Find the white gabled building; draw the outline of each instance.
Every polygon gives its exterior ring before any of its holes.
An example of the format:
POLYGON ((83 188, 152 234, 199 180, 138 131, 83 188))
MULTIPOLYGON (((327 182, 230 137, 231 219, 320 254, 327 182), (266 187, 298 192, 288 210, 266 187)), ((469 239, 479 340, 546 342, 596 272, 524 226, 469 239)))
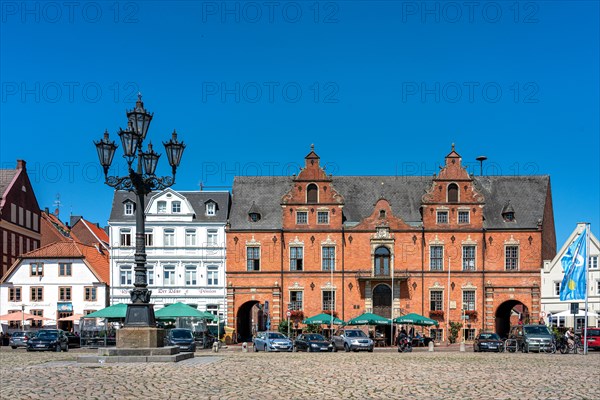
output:
MULTIPOLYGON (((176 302, 181 302, 215 314, 226 315, 225 288, 225 270, 226 266, 225 231, 230 202, 230 194, 226 191, 177 191, 169 188, 159 192, 153 192, 146 197, 145 213, 146 217, 145 230, 148 276, 148 289, 152 291, 151 301, 155 306, 155 310, 176 302)), ((130 302, 129 292, 133 287, 134 276, 135 230, 135 197, 131 192, 115 191, 109 223, 109 229, 111 252, 111 287, 110 292, 111 304, 130 302)))
MULTIPOLYGON (((541 306, 546 316, 550 313, 552 314, 552 325, 560 327, 574 327, 578 332, 584 323, 585 300, 573 301, 560 301, 560 288, 564 276, 564 272, 561 263, 561 259, 564 255, 568 247, 580 233, 585 230, 585 224, 579 223, 576 228, 571 234, 556 255, 553 260, 544 262, 544 266, 542 270, 541 306), (575 302, 578 303, 580 312, 577 316, 570 314, 570 304, 575 302)), ((600 246, 597 238, 591 232, 590 239, 588 282, 588 311, 592 312, 596 314, 600 314, 600 270, 599 266, 600 246)), ((588 318, 588 326, 600 327, 600 318, 591 313, 592 316, 588 318)))
MULTIPOLYGON (((102 245, 88 245, 72 240, 52 243, 22 255, 16 260, 0 283, 0 314, 22 311, 26 313, 47 318, 43 321, 26 321, 27 329, 38 328, 45 326, 68 330, 76 326, 79 316, 105 308, 108 303, 109 267, 109 254, 102 245)), ((22 329, 22 321, 1 321, 3 330, 8 331, 22 329)))

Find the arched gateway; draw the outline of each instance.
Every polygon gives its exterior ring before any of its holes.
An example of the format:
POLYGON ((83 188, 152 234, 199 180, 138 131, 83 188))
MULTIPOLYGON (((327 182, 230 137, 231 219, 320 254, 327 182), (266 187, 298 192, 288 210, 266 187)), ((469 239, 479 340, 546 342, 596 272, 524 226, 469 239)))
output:
POLYGON ((529 323, 529 310, 523 303, 517 300, 508 300, 499 305, 495 314, 495 327, 496 331, 500 337, 507 337, 510 330, 510 325, 516 325, 520 322, 524 324, 529 323))
POLYGON ((256 332, 265 330, 265 323, 263 315, 262 305, 257 301, 248 301, 240 306, 237 313, 236 324, 236 330, 240 341, 252 342, 252 337, 256 332))

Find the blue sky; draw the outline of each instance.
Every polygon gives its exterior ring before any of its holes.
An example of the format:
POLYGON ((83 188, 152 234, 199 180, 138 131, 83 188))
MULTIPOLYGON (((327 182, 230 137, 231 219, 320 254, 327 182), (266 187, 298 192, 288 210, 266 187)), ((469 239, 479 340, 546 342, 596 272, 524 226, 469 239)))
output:
MULTIPOLYGON (((148 137, 157 145, 168 138, 175 127, 187 145, 174 189, 197 190, 201 182, 208 187, 230 187, 234 175, 289 174, 295 172, 313 143, 328 171, 336 175, 429 175, 438 170, 453 141, 468 167, 479 174, 475 157, 485 155, 484 173, 492 175, 547 174, 551 176, 558 246, 580 221, 589 221, 597 235, 599 219, 599 7, 596 1, 489 2, 329 1, 228 2, 157 1, 1 2, 0 72, 2 81, 0 167, 13 169, 17 158, 26 160, 40 206, 52 208, 59 193, 63 221, 72 213, 106 225, 113 191, 104 185, 92 140, 98 140, 106 128, 118 143, 117 129, 126 125, 125 110, 133 106, 137 92, 142 91, 146 108, 155 113, 148 137)), ((111 174, 126 173, 119 148, 111 174)), ((166 160, 160 160, 158 173, 169 174, 166 160)))

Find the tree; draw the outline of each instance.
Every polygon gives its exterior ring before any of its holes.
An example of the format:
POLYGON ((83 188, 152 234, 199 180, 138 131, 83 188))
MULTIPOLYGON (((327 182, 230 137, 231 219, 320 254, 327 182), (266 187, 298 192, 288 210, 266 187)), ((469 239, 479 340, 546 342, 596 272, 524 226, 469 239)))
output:
POLYGON ((450 326, 449 342, 451 343, 455 343, 461 328, 462 328, 463 324, 460 322, 451 322, 453 321, 449 322, 450 326))

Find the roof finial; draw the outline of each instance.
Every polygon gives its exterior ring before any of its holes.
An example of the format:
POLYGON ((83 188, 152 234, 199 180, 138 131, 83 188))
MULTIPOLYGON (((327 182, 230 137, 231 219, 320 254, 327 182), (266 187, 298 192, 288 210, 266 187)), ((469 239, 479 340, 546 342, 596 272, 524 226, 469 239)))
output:
POLYGON ((311 151, 314 151, 314 144, 311 144, 310 148, 311 146, 311 151))
POLYGON ((455 151, 455 143, 452 143, 452 151, 455 151))

